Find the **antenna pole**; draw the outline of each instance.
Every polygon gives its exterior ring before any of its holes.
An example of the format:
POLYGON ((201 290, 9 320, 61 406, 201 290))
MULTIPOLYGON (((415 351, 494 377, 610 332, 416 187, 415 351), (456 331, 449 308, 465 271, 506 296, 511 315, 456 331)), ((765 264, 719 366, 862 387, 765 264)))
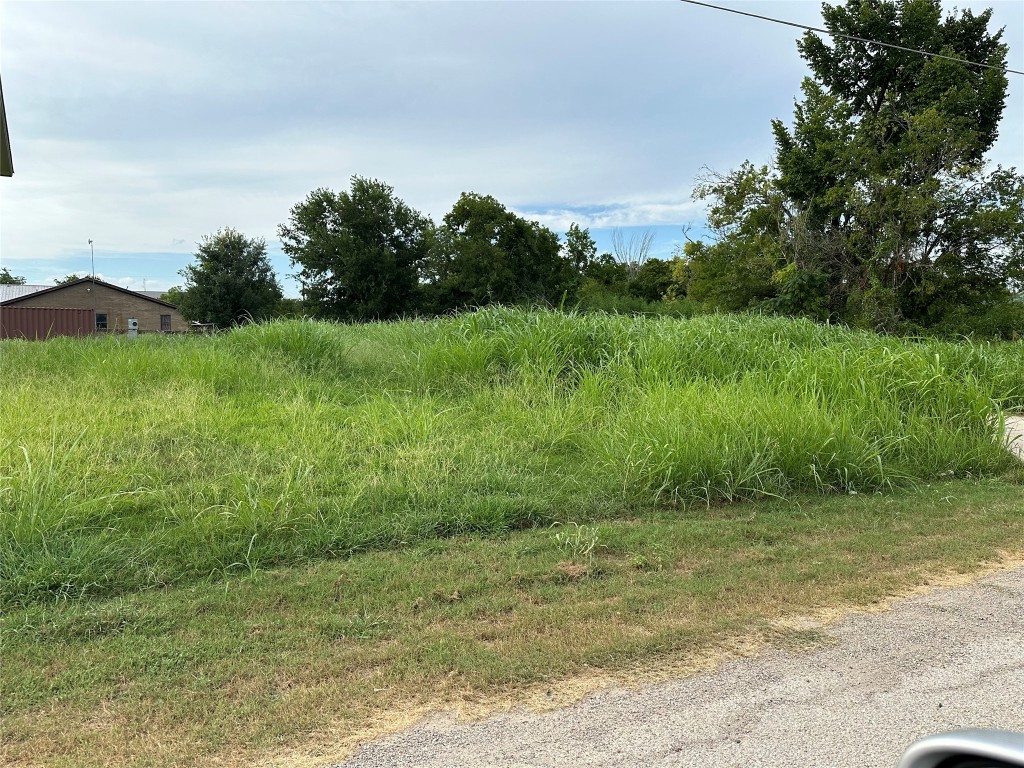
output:
POLYGON ((95 280, 95 270, 94 251, 93 240, 90 238, 88 242, 90 246, 91 258, 91 277, 94 282, 95 280))

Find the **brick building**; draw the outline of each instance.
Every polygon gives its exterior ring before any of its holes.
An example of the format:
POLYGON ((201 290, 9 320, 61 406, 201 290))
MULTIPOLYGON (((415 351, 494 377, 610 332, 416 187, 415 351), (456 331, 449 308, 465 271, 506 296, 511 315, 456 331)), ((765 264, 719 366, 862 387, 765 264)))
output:
MULTIPOLYGON (((127 331, 129 318, 137 320, 139 332, 182 332, 188 329, 186 321, 174 306, 154 296, 124 288, 89 277, 53 287, 37 286, 1 286, 5 290, 0 293, 0 310, 7 310, 6 314, 13 318, 18 308, 43 308, 55 310, 79 309, 92 311, 94 315, 93 333, 115 333, 127 331)), ((61 313, 54 312, 54 328, 62 327, 57 318, 61 313)), ((13 325, 14 321, 10 320, 4 325, 13 325)))

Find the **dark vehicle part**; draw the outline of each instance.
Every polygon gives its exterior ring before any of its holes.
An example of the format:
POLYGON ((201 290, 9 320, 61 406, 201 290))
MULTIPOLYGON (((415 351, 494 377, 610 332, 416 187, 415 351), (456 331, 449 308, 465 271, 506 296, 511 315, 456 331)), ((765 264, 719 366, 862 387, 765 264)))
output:
POLYGON ((908 748, 897 768, 1024 768, 1024 733, 993 730, 972 729, 938 734, 917 741, 908 748))

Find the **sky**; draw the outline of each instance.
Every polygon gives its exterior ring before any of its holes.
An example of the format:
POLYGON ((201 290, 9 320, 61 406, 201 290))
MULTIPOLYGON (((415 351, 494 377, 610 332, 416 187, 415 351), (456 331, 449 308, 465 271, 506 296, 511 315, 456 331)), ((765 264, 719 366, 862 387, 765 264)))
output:
MULTIPOLYGON (((492 195, 512 210, 563 233, 573 221, 591 230, 601 250, 610 250, 616 227, 628 239, 650 229, 654 236, 651 256, 668 257, 685 236, 703 232, 704 207, 690 198, 695 181, 706 170, 729 171, 747 159, 760 164, 772 159, 771 119, 789 120, 806 68, 795 47, 800 30, 670 0, 563 2, 50 2, 0 0, 0 70, 14 157, 15 177, 0 179, 0 265, 34 283, 50 283, 71 273, 89 274, 92 238, 97 277, 134 289, 163 290, 184 281, 177 272, 192 261, 197 242, 225 226, 263 239, 287 295, 299 295, 276 231, 294 205, 317 187, 346 190, 353 174, 383 180, 408 204, 439 222, 463 191, 492 195)), ((1024 77, 1010 74, 1009 97, 991 162, 1024 169, 1024 77)), ((1011 68, 1024 70, 1024 1, 961 2, 957 7, 994 8, 993 28, 1004 27, 1011 68)), ((820 4, 809 0, 718 0, 720 5, 821 27, 820 4)))

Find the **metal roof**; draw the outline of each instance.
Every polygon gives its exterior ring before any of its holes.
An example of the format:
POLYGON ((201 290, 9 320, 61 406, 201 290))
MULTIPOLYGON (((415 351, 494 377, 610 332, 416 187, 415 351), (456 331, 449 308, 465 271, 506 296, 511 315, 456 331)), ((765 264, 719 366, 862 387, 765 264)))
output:
POLYGON ((65 288, 83 283, 90 282, 123 293, 135 296, 158 304, 176 309, 175 305, 169 303, 159 298, 152 294, 157 292, 141 292, 135 291, 91 277, 84 277, 71 282, 58 285, 0 285, 0 304, 15 303, 28 296, 38 293, 48 293, 58 291, 65 288), (11 289, 9 294, 6 289, 11 289))
POLYGON ((8 301, 12 299, 19 298, 44 290, 55 287, 51 285, 14 285, 2 284, 0 287, 0 303, 8 301))

